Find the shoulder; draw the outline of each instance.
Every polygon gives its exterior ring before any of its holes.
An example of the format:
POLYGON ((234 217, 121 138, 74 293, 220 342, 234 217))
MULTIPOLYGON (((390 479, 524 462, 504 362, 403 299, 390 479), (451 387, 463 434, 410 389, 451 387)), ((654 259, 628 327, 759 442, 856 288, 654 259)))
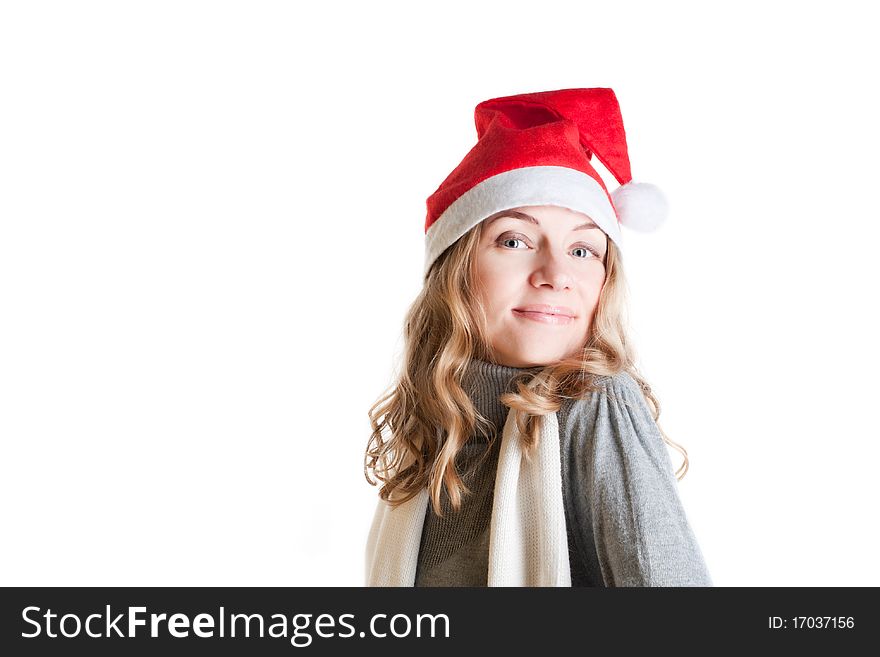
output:
POLYGON ((644 398, 640 385, 628 371, 622 371, 612 375, 595 375, 594 380, 594 389, 582 398, 567 400, 572 410, 585 410, 599 401, 610 399, 617 401, 625 400, 638 402, 644 398))
POLYGON ((596 376, 593 390, 582 398, 566 400, 560 409, 560 424, 573 441, 584 440, 588 435, 592 439, 603 440, 628 441, 634 439, 636 434, 644 434, 644 438, 653 438, 657 431, 652 412, 637 380, 628 371, 622 371, 612 375, 596 376))
POLYGON ((606 386, 610 387, 613 390, 624 390, 641 394, 641 389, 639 384, 629 371, 621 371, 612 376, 608 376, 602 377, 606 386))

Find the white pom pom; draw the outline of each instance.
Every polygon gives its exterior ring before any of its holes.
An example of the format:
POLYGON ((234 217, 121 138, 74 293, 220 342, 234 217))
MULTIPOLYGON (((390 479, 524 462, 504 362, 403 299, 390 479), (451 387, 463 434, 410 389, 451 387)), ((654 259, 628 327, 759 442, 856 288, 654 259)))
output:
POLYGON ((633 230, 643 232, 650 232, 655 230, 664 223, 668 215, 668 203, 662 191, 656 186, 650 183, 630 181, 614 190, 611 196, 621 224, 633 230))

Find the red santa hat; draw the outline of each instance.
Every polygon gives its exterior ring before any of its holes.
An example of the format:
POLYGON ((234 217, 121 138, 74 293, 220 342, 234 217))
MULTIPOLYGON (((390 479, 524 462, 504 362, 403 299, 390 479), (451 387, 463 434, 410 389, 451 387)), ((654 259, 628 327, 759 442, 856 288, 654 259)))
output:
POLYGON ((502 210, 529 205, 556 205, 587 214, 620 248, 621 244, 620 224, 641 232, 653 231, 664 222, 668 214, 668 204, 661 190, 652 184, 632 180, 623 123, 617 98, 611 88, 575 88, 499 97, 481 102, 474 108, 478 142, 427 200, 424 276, 440 254, 473 227, 489 216, 502 210), (610 193, 590 162, 594 154, 621 185, 610 193))

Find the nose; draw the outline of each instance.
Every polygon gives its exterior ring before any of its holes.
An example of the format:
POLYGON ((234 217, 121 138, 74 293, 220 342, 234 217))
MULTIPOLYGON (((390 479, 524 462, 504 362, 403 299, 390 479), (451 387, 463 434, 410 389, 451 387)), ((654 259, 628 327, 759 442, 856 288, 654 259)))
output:
POLYGON ((572 277, 562 257, 551 253, 546 253, 543 257, 539 265, 532 274, 530 278, 530 282, 537 287, 548 285, 555 290, 567 289, 572 287, 572 277))

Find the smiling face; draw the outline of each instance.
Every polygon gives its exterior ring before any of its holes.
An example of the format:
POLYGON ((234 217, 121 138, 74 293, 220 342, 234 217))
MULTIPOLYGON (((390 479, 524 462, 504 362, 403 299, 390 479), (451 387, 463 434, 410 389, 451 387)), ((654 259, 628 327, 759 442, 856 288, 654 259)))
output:
POLYGON ((607 250, 607 236, 585 214, 557 206, 524 206, 494 215, 485 220, 475 256, 475 271, 477 295, 485 310, 487 321, 487 339, 497 363, 513 367, 531 367, 554 363, 578 351, 585 345, 605 278, 605 257, 607 250))

